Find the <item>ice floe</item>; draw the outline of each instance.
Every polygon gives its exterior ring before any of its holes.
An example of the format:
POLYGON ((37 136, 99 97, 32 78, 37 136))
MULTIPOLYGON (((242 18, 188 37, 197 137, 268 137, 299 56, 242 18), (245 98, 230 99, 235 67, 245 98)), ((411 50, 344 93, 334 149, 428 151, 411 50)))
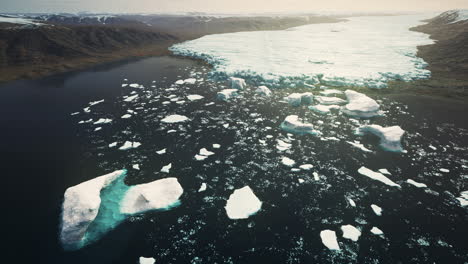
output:
POLYGON ((329 230, 324 230, 320 232, 320 236, 323 244, 328 248, 331 250, 340 250, 335 231, 329 230))
POLYGON ((136 95, 126 97, 123 101, 128 102, 134 101, 134 100, 138 98, 138 94, 134 94, 136 95))
POLYGON ((166 153, 166 148, 156 151, 157 154, 161 155, 166 153))
POLYGON ((405 131, 398 126, 384 127, 377 125, 366 125, 359 127, 356 131, 356 135, 363 135, 366 133, 370 133, 375 135, 380 138, 380 146, 385 150, 395 152, 405 152, 401 144, 401 140, 403 135, 404 135, 405 131))
POLYGON ((407 182, 408 183, 415 186, 415 187, 420 188, 426 188, 427 186, 426 184, 420 183, 415 181, 411 179, 408 179, 407 182))
POLYGON ((245 219, 257 213, 261 209, 262 203, 257 197, 249 186, 244 187, 236 190, 232 193, 227 201, 225 208, 227 214, 230 219, 245 219))
POLYGON ((150 257, 146 258, 147 257, 140 257, 139 260, 139 264, 155 264, 155 259, 150 257))
POLYGON ((102 118, 101 118, 92 124, 95 124, 93 125, 102 124, 107 124, 112 122, 112 119, 102 118))
POLYGON ((310 170, 314 167, 313 166, 312 164, 302 164, 304 165, 300 165, 299 168, 303 170, 310 170))
POLYGON ((120 117, 123 119, 127 119, 131 117, 131 115, 129 114, 124 114, 124 115, 120 117))
POLYGON ((204 98, 203 96, 196 94, 190 94, 192 95, 187 95, 187 99, 191 101, 194 101, 199 100, 204 98))
POLYGON ((361 231, 355 227, 351 225, 347 224, 349 225, 345 225, 341 226, 341 229, 343 233, 343 238, 345 238, 349 239, 353 241, 358 241, 358 240, 361 235, 361 231))
POLYGON ((218 92, 217 93, 217 98, 220 100, 226 101, 238 95, 238 90, 236 89, 224 89, 218 92))
POLYGON ((325 105, 338 105, 345 104, 346 102, 346 101, 340 98, 336 97, 318 96, 317 95, 314 99, 320 104, 325 105))
POLYGON ((376 227, 372 227, 371 231, 370 229, 371 233, 373 233, 375 235, 382 235, 384 234, 382 230, 376 227))
POLYGON ((383 209, 380 207, 374 204, 371 204, 371 208, 377 216, 381 216, 382 214, 383 209))
POLYGON ((166 123, 175 123, 184 122, 188 120, 188 117, 182 115, 174 114, 175 115, 171 115, 167 116, 161 120, 161 122, 166 123))
POLYGON ((259 95, 263 96, 267 96, 267 97, 272 95, 272 93, 270 89, 268 87, 264 86, 260 86, 254 91, 259 95))
POLYGON ((460 203, 461 206, 464 207, 468 206, 468 191, 464 191, 460 193, 460 197, 456 198, 460 203))
POLYGON ((152 210, 167 210, 180 204, 179 198, 183 193, 183 189, 176 178, 165 178, 148 183, 131 186, 123 198, 120 204, 120 212, 124 214, 136 214, 152 210))
POLYGON ((345 92, 348 102, 342 109, 342 112, 350 116, 355 117, 368 118, 376 116, 381 115, 380 110, 379 112, 380 107, 378 103, 374 100, 367 96, 361 93, 356 92, 352 90, 346 90, 345 92))
POLYGON ((314 98, 312 93, 308 92, 304 92, 306 93, 293 93, 287 96, 286 99, 288 103, 292 106, 299 106, 302 104, 307 105, 312 103, 314 98))
POLYGON ((207 184, 206 183, 202 183, 198 191, 199 192, 204 192, 207 188, 207 184))
POLYGON ((171 168, 172 168, 172 163, 168 163, 170 164, 163 166, 161 170, 159 171, 165 173, 169 173, 171 168))
POLYGON ((315 130, 312 124, 306 123, 300 121, 298 116, 296 115, 291 115, 286 117, 284 121, 281 123, 280 127, 284 130, 288 132, 299 134, 310 134, 315 135, 319 134, 319 132, 315 130))
POLYGON ((332 111, 330 110, 339 109, 340 109, 340 106, 338 105, 326 105, 320 104, 318 105, 314 105, 307 107, 311 110, 318 113, 323 114, 328 114, 332 111))
POLYGON ((401 187, 401 186, 397 184, 382 174, 378 172, 375 172, 367 168, 362 166, 358 171, 358 173, 364 176, 366 176, 374 180, 376 180, 381 182, 387 185, 394 187, 401 187))
POLYGON ((364 146, 363 144, 359 143, 359 141, 353 141, 355 142, 347 141, 347 143, 348 143, 355 147, 360 149, 365 152, 371 152, 373 151, 369 149, 364 146))
POLYGON ((138 142, 125 141, 123 145, 120 148, 119 146, 119 150, 126 150, 130 149, 137 148, 142 145, 140 144, 142 143, 138 142))
POLYGON ((231 87, 231 88, 239 90, 243 90, 245 88, 246 84, 245 80, 241 78, 231 77, 229 79, 229 83, 231 87))
POLYGON ((291 167, 295 165, 296 162, 293 160, 287 157, 282 157, 281 160, 281 162, 283 165, 291 167))

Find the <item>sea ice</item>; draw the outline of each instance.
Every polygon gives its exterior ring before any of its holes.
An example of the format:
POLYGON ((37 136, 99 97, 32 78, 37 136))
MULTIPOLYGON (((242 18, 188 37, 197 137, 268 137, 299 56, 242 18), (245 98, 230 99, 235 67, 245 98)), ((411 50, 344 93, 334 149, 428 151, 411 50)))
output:
POLYGON ((92 106, 99 104, 105 101, 104 100, 103 98, 102 100, 94 101, 90 102, 89 105, 92 106))
POLYGON ((149 183, 132 186, 128 190, 120 203, 120 212, 123 214, 136 214, 152 210, 167 210, 180 204, 179 198, 183 193, 183 189, 176 178, 166 178, 158 180, 149 183))
POLYGON ((376 101, 365 95, 351 90, 345 90, 345 94, 349 103, 342 108, 342 112, 350 116, 356 117, 367 118, 380 115, 379 109, 380 107, 376 101))
POLYGON ((155 152, 160 155, 167 153, 166 152, 166 148, 162 149, 158 151, 155 152))
POLYGON ((245 80, 241 78, 231 77, 230 76, 229 81, 231 88, 239 90, 243 90, 245 88, 246 84, 245 80))
POLYGON ((189 79, 185 79, 184 82, 186 84, 195 84, 197 80, 194 78, 187 78, 189 79))
POLYGON ((401 143, 401 139, 405 132, 398 126, 387 127, 383 127, 378 125, 365 125, 360 127, 356 131, 356 135, 362 135, 366 133, 371 133, 375 135, 380 138, 380 146, 385 150, 395 152, 404 152, 401 143))
POLYGON ((112 142, 114 143, 111 143, 108 145, 110 148, 115 147, 117 146, 117 142, 112 142))
POLYGON ((340 250, 339 244, 338 244, 336 235, 335 231, 329 230, 324 230, 320 232, 320 236, 323 244, 328 248, 331 250, 340 250))
POLYGON ((104 124, 111 123, 112 121, 112 119, 102 118, 101 118, 92 124, 96 125, 99 124, 104 124))
POLYGON ((218 149, 222 146, 219 144, 212 144, 212 147, 216 149, 218 149))
POLYGON ((187 95, 187 99, 191 101, 199 100, 204 98, 203 96, 196 94, 190 94, 192 95, 187 95))
POLYGON ((282 157, 281 162, 286 166, 293 167, 296 162, 293 160, 287 157, 282 157))
POLYGON ((383 231, 376 227, 372 227, 371 231, 370 229, 371 233, 372 233, 376 235, 382 235, 384 234, 383 231))
POLYGON ((361 175, 366 176, 374 180, 380 181, 381 182, 387 185, 394 187, 401 187, 401 186, 392 181, 388 178, 386 177, 382 174, 378 172, 375 172, 365 167, 361 167, 358 171, 361 175))
POLYGON ((415 181, 411 179, 408 179, 407 182, 408 183, 415 186, 415 187, 420 188, 426 188, 427 186, 426 184, 420 183, 415 181))
POLYGON ((155 259, 150 257, 148 258, 144 257, 140 257, 139 260, 139 264, 155 264, 155 259))
POLYGON ((132 164, 132 168, 136 170, 140 170, 140 168, 139 164, 134 164, 133 166, 132 164))
POLYGON ((317 105, 309 106, 308 108, 313 111, 322 114, 328 114, 334 109, 340 109, 340 106, 336 105, 326 105, 321 104, 317 105))
POLYGON ((343 91, 334 89, 326 89, 328 90, 321 91, 320 94, 324 96, 337 95, 343 94, 343 91))
POLYGON ((346 101, 340 98, 336 97, 318 96, 316 96, 315 99, 317 102, 323 105, 338 105, 345 104, 346 102, 346 101))
POLYGON ((456 198, 460 203, 462 207, 464 207, 468 206, 468 191, 464 191, 460 193, 460 197, 456 198))
POLYGON ((261 208, 262 203, 253 192, 249 186, 246 186, 240 189, 237 189, 232 193, 227 201, 225 208, 227 214, 230 219, 245 219, 252 215, 256 214, 261 208))
POLYGON ((161 120, 161 122, 168 123, 173 123, 184 122, 188 120, 188 117, 182 115, 174 114, 175 115, 171 115, 167 116, 161 120))
POLYGON ((121 150, 126 150, 134 148, 138 148, 141 144, 142 143, 138 142, 125 141, 123 145, 118 149, 121 150))
POLYGON ((305 93, 295 93, 289 94, 286 98, 287 102, 292 106, 296 106, 295 107, 302 105, 301 104, 307 105, 312 103, 314 98, 312 94, 313 93, 307 92, 305 93))
POLYGON ((290 115, 285 118, 285 120, 281 123, 280 127, 284 130, 288 132, 299 134, 311 134, 315 135, 319 134, 319 132, 315 130, 314 131, 313 125, 308 123, 304 123, 300 121, 298 116, 296 115, 290 115))
POLYGON ((299 168, 303 170, 310 170, 314 167, 313 166, 312 164, 302 164, 304 165, 300 165, 299 168))
POLYGON ((123 119, 127 119, 131 117, 131 115, 130 114, 126 114, 120 117, 123 119))
POLYGON ((171 168, 172 168, 172 163, 168 163, 170 164, 163 166, 161 170, 160 171, 164 173, 169 173, 171 168))
POLYGON ((259 95, 263 96, 267 96, 267 97, 272 95, 272 93, 270 89, 268 87, 264 86, 260 86, 254 91, 259 95))
POLYGON ((356 242, 357 241, 361 235, 361 231, 355 227, 351 225, 344 225, 340 227, 343 233, 343 238, 346 238, 356 242))
POLYGON ((279 139, 277 139, 277 143, 276 147, 279 151, 283 151, 287 150, 291 148, 292 144, 291 144, 279 139))
POLYGON ((202 183, 202 184, 199 189, 198 192, 204 192, 207 188, 207 184, 206 183, 202 183))
POLYGON ((134 94, 136 95, 130 96, 128 97, 123 100, 123 101, 128 102, 134 101, 137 97, 138 99, 138 94, 134 94))
POLYGON ((392 174, 386 169, 382 168, 383 169, 379 169, 378 171, 383 174, 390 175, 392 174))
POLYGON ((367 149, 365 146, 357 141, 358 142, 354 141, 356 142, 347 141, 347 143, 351 144, 351 145, 364 151, 365 152, 372 152, 372 150, 367 149))
POLYGON ((233 97, 237 96, 238 94, 238 90, 236 89, 224 89, 219 92, 217 92, 217 98, 220 100, 226 101, 233 97))
POLYGON ((62 207, 62 221, 60 237, 61 241, 65 248, 76 249, 82 247, 87 229, 97 216, 101 204, 101 200, 100 196, 101 190, 108 186, 118 178, 126 174, 126 170, 120 170, 92 179, 69 188, 65 191, 63 204, 62 207))
POLYGON ((374 212, 377 216, 381 216, 382 214, 382 210, 383 212, 382 208, 374 204, 371 204, 371 207, 374 212))

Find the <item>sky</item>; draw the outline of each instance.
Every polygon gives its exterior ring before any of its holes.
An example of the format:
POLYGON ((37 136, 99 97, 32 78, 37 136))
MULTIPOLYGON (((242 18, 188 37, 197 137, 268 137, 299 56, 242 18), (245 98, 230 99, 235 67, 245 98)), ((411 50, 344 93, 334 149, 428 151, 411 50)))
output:
POLYGON ((88 11, 93 12, 128 13, 183 12, 203 12, 214 13, 218 12, 239 13, 291 12, 311 12, 324 11, 353 12, 362 11, 366 12, 399 11, 443 11, 451 9, 463 8, 468 9, 468 0, 0 0, 0 12, 73 12, 88 11))

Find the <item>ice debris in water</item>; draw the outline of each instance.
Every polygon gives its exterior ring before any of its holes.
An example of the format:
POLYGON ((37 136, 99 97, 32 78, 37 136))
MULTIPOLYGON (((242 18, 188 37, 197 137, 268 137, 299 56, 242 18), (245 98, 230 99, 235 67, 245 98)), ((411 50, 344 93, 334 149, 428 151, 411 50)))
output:
POLYGON ((427 186, 426 184, 420 183, 415 181, 411 179, 408 179, 407 182, 408 183, 415 186, 415 187, 420 188, 426 188, 427 186))
POLYGON ((217 92, 217 98, 220 100, 226 101, 238 95, 238 90, 236 89, 224 89, 219 92, 217 92))
POLYGON ((218 149, 222 146, 219 144, 212 144, 212 147, 216 149, 218 149))
POLYGON ((216 153, 207 150, 206 148, 202 148, 201 150, 200 148, 199 154, 195 155, 195 159, 199 161, 205 160, 207 158, 211 155, 213 155, 216 153))
POLYGON ((317 113, 324 114, 328 114, 332 111, 330 110, 340 109, 340 106, 338 105, 329 105, 317 104, 319 105, 314 105, 307 107, 311 110, 317 113))
POLYGON ((288 132, 299 134, 311 134, 316 135, 320 133, 314 129, 312 124, 306 123, 300 121, 298 116, 296 115, 290 115, 285 118, 285 120, 281 123, 280 127, 284 130, 288 132))
POLYGON ((134 100, 138 98, 138 94, 131 96, 125 98, 123 101, 128 102, 134 101, 134 100))
POLYGON ((62 208, 62 221, 60 239, 65 249, 77 249, 83 247, 86 233, 90 224, 94 221, 98 214, 99 209, 101 205, 101 190, 105 188, 118 178, 124 176, 126 172, 125 170, 118 170, 113 172, 90 180, 68 188, 65 192, 62 208))
POLYGON ((99 104, 105 101, 104 100, 103 98, 102 100, 94 101, 90 102, 89 105, 92 106, 99 104))
POLYGON ((111 143, 108 145, 110 148, 115 147, 117 146, 117 142, 112 142, 114 143, 111 143))
POLYGON ((334 89, 326 89, 328 90, 321 91, 320 94, 324 96, 337 95, 343 94, 343 91, 334 89))
POLYGON ((348 199, 349 204, 353 207, 356 207, 356 204, 353 199, 349 198, 348 199))
POLYGON ((279 151, 283 151, 287 150, 291 148, 292 144, 291 144, 279 139, 277 139, 277 143, 276 147, 279 151))
POLYGON ((282 157, 281 161, 283 165, 284 164, 286 166, 293 167, 296 162, 293 160, 287 157, 282 157))
POLYGON ((371 204, 371 208, 377 216, 381 216, 382 214, 382 210, 383 212, 382 208, 374 204, 371 204))
POLYGON ((172 163, 168 163, 170 164, 163 166, 161 170, 160 171, 164 173, 169 173, 171 168, 172 168, 172 163))
POLYGON ((231 77, 230 76, 229 81, 231 88, 239 90, 243 90, 245 88, 246 84, 245 80, 241 78, 231 77))
POLYGON ((386 169, 384 168, 381 169, 378 170, 378 171, 383 174, 390 175, 392 174, 386 169))
POLYGON ((371 231, 370 229, 371 233, 373 233, 375 235, 382 235, 384 234, 383 231, 376 227, 372 227, 371 231))
POLYGON ((171 115, 167 116, 161 120, 161 122, 168 123, 175 123, 184 122, 188 120, 188 117, 182 115, 174 114, 175 115, 171 115))
POLYGON ((307 105, 312 103, 314 98, 312 93, 308 92, 304 92, 306 93, 293 93, 287 96, 286 99, 288 103, 292 106, 299 106, 302 104, 307 105))
POLYGON ((375 172, 367 168, 362 166, 358 171, 360 175, 366 176, 374 180, 380 181, 381 182, 387 185, 394 187, 401 187, 401 186, 397 184, 382 174, 378 172, 375 172))
POLYGON ((364 144, 359 143, 359 141, 353 141, 355 142, 347 141, 347 143, 348 143, 355 147, 360 149, 365 152, 372 152, 372 150, 370 150, 363 145, 364 144))
POLYGON ((315 99, 319 104, 326 105, 338 105, 345 104, 346 102, 346 101, 340 98, 336 97, 317 96, 316 96, 315 99))
POLYGON ((456 198, 460 203, 462 207, 468 206, 468 191, 464 191, 460 193, 460 197, 456 198))
POLYGON ((183 193, 183 189, 176 178, 165 178, 148 183, 131 186, 124 196, 120 204, 120 212, 123 214, 136 214, 152 210, 167 210, 180 204, 179 198, 183 193))
POLYGON ((162 149, 158 151, 155 152, 160 155, 167 153, 166 152, 166 148, 162 149))
POLYGON ((375 135, 380 138, 380 146, 385 150, 395 152, 405 152, 401 144, 401 140, 403 135, 404 135, 405 131, 398 126, 384 127, 377 125, 366 125, 359 127, 356 131, 356 135, 363 135, 366 133, 370 133, 375 135))
POLYGON ((155 259, 150 257, 148 258, 144 257, 140 257, 139 260, 139 264, 155 264, 155 259))
POLYGON ((439 171, 446 173, 450 172, 450 170, 444 168, 440 168, 439 171))
POLYGON ((314 167, 313 166, 312 164, 302 164, 304 165, 300 165, 299 168, 303 170, 310 170, 314 167))
POLYGON ((227 214, 230 219, 245 219, 252 215, 256 214, 261 208, 262 203, 257 197, 249 186, 244 187, 236 190, 232 193, 227 201, 225 208, 227 214))
POLYGON ((346 90, 345 92, 348 102, 342 109, 342 112, 350 116, 355 117, 368 118, 380 115, 379 111, 380 107, 376 101, 361 93, 356 92, 352 90, 346 90))
POLYGON ((129 114, 125 114, 120 117, 123 119, 127 119, 131 117, 131 115, 129 114))
POLYGON ((120 148, 119 146, 119 150, 126 150, 134 148, 138 148, 141 144, 142 143, 138 142, 125 141, 125 142, 120 148))
POLYGON ((270 89, 268 87, 264 86, 260 86, 254 91, 259 95, 263 96, 267 96, 267 97, 272 95, 272 93, 270 89))
POLYGON ((349 239, 353 241, 358 241, 358 240, 361 235, 361 234, 360 230, 353 226, 348 224, 349 225, 345 225, 341 226, 341 229, 343 233, 343 238, 345 238, 349 239))
POLYGON ((340 248, 338 244, 336 235, 335 231, 329 230, 324 230, 320 232, 320 236, 323 244, 328 248, 331 250, 340 250, 340 248))
POLYGON ((191 101, 194 101, 199 100, 204 98, 203 96, 196 94, 190 94, 192 95, 187 95, 187 99, 191 101))
POLYGON ((98 124, 104 124, 111 123, 112 121, 112 119, 102 118, 100 118, 100 119, 93 123, 93 124, 97 125, 98 124))
POLYGON ((134 164, 133 163, 132 168, 136 170, 140 170, 140 165, 138 164, 134 164))
POLYGON ((202 183, 202 184, 199 189, 198 192, 204 192, 207 188, 207 184, 206 183, 202 183))

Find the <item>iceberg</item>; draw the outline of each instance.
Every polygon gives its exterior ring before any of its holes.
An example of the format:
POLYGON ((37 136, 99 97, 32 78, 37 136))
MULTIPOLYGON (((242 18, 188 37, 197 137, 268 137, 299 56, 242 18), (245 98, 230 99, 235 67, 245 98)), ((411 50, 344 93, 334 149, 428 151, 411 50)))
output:
POLYGON ((148 183, 131 186, 124 196, 120 204, 120 212, 123 214, 137 214, 152 210, 168 210, 180 204, 179 198, 183 193, 183 189, 176 178, 165 178, 148 183))
POLYGON ((217 98, 220 100, 226 101, 238 95, 238 90, 236 89, 224 89, 219 92, 217 92, 217 98))
POLYGON ((401 186, 392 181, 388 178, 386 177, 382 174, 378 172, 375 172, 367 168, 362 166, 358 171, 358 173, 364 176, 366 176, 374 180, 380 181, 381 182, 387 185, 394 187, 398 187, 400 188, 401 186))
POLYGON ((171 168, 172 168, 172 163, 168 163, 170 164, 163 166, 161 170, 159 171, 165 173, 169 173, 171 168))
POLYGON ((131 117, 131 115, 129 114, 125 114, 120 117, 123 119, 127 119, 131 117))
POLYGON ((381 115, 379 111, 380 106, 376 101, 365 95, 361 93, 356 92, 352 90, 345 90, 345 94, 349 103, 342 108, 342 112, 348 115, 353 117, 368 118, 376 116, 381 115))
POLYGON ((310 170, 314 167, 313 166, 312 164, 302 164, 304 165, 300 165, 299 168, 303 170, 310 170))
POLYGON ((241 78, 231 77, 229 79, 229 83, 232 89, 241 90, 243 90, 245 88, 246 84, 245 80, 241 78))
POLYGON ((272 93, 270 89, 268 87, 264 86, 259 86, 255 91, 258 95, 262 96, 266 96, 268 97, 272 95, 272 93))
POLYGON ((328 90, 321 91, 320 94, 324 96, 337 95, 343 94, 343 91, 334 89, 326 89, 328 90))
POLYGON ((338 105, 326 105, 321 104, 317 105, 309 106, 308 108, 313 111, 320 114, 328 114, 332 111, 330 110, 339 109, 340 109, 340 106, 338 105))
POLYGON ((90 180, 68 188, 65 192, 62 208, 62 222, 61 226, 60 239, 65 249, 77 249, 84 246, 86 232, 87 232, 90 225, 96 218, 101 204, 101 191, 108 186, 114 181, 120 177, 125 177, 127 171, 123 170, 118 170, 113 172, 90 180))
POLYGON ((309 134, 316 135, 320 133, 314 129, 312 124, 306 123, 299 121, 299 117, 296 115, 291 115, 286 117, 284 121, 281 123, 280 127, 284 130, 291 133, 302 134, 309 134))
POLYGON ((204 98, 203 96, 196 94, 190 94, 192 95, 187 95, 187 99, 191 101, 199 100, 204 98))
POLYGON ((166 148, 162 149, 155 152, 159 155, 161 155, 166 153, 166 148))
POLYGON ((161 122, 166 123, 175 123, 184 122, 188 120, 188 117, 182 115, 174 114, 175 115, 171 115, 167 116, 161 120, 161 122))
POLYGON ((464 191, 460 193, 460 197, 456 198, 460 203, 461 206, 464 207, 468 206, 468 191, 464 191))
POLYGON ((225 208, 227 214, 230 219, 246 219, 252 215, 256 214, 261 208, 262 202, 255 195, 252 190, 248 185, 240 189, 237 189, 232 193, 227 201, 225 208))
POLYGON ((341 105, 346 103, 346 101, 340 98, 336 97, 318 96, 316 96, 315 99, 319 104, 326 105, 341 105))
POLYGON ((361 234, 360 230, 355 227, 351 225, 344 225, 340 227, 343 233, 343 238, 346 238, 356 242, 359 238, 361 235, 361 234))
POLYGON ((401 139, 405 132, 398 126, 387 127, 383 127, 378 125, 367 125, 359 127, 356 131, 356 135, 363 135, 366 133, 371 133, 375 135, 380 138, 380 146, 385 150, 395 152, 405 152, 402 147, 401 143, 401 139))
POLYGON ((371 208, 377 216, 381 216, 382 214, 382 210, 383 212, 382 208, 374 204, 371 204, 371 208))
POLYGON ((137 148, 142 145, 140 144, 142 143, 138 142, 125 141, 123 145, 120 148, 119 146, 119 150, 126 150, 134 148, 137 148))
POLYGON ((112 121, 112 119, 102 118, 101 118, 92 124, 96 125, 99 124, 104 124, 111 123, 112 121))
POLYGON ((306 93, 293 93, 287 96, 286 99, 289 104, 296 107, 301 105, 302 104, 307 105, 312 103, 314 98, 312 93, 308 92, 304 92, 306 93))
POLYGON ((122 101, 129 102, 133 101, 138 98, 138 94, 135 94, 135 95, 127 97, 122 101))
POLYGON ((216 149, 222 148, 221 147, 221 145, 219 144, 212 144, 212 147, 216 149))
POLYGON ((148 258, 144 257, 140 257, 139 260, 139 264, 155 264, 155 259, 150 257, 148 258))
POLYGON ((94 101, 90 102, 89 105, 92 106, 99 104, 105 101, 104 100, 103 98, 102 100, 94 101))
POLYGON ((206 183, 202 183, 202 184, 199 189, 198 192, 202 192, 206 191, 207 187, 207 184, 206 183))
POLYGON ((293 167, 296 162, 293 160, 287 157, 282 157, 281 161, 283 165, 284 164, 286 166, 293 167))
POLYGON ((355 141, 356 142, 347 141, 347 143, 348 143, 355 147, 360 149, 365 152, 372 152, 372 150, 367 149, 364 145, 360 143, 355 141))
POLYGON ((194 78, 187 78, 189 79, 185 79, 183 82, 186 84, 195 84, 197 80, 194 78))
POLYGON ((320 232, 320 236, 323 244, 328 248, 331 250, 340 250, 339 244, 338 244, 336 235, 335 231, 329 230, 324 230, 320 232))
POLYGON ((383 231, 376 227, 372 227, 371 231, 370 229, 371 233, 373 233, 375 235, 382 235, 384 234, 383 231))
POLYGON ((426 188, 427 186, 426 184, 420 183, 415 181, 411 179, 408 179, 407 182, 408 183, 418 188, 426 188))

